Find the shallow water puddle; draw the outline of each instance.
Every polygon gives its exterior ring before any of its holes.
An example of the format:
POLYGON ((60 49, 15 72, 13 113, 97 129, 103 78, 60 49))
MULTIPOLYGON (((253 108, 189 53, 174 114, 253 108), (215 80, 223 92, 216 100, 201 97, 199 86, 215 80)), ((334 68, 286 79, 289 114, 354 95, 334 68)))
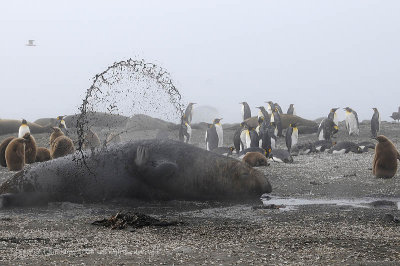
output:
POLYGON ((283 211, 296 210, 299 206, 312 205, 327 205, 344 206, 348 206, 356 208, 372 208, 389 209, 393 209, 400 210, 400 199, 389 199, 367 198, 362 198, 340 199, 313 199, 293 198, 272 197, 262 198, 261 199, 264 206, 279 206, 273 209, 279 209, 283 211))

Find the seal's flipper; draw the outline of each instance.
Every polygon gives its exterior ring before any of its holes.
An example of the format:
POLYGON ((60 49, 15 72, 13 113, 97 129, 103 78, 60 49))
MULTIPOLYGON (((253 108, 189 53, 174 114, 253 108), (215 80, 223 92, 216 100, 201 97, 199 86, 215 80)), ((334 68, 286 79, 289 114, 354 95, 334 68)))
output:
POLYGON ((40 206, 45 205, 49 202, 48 196, 42 193, 32 192, 28 193, 20 193, 16 194, 10 193, 0 195, 0 209, 18 207, 40 206))
POLYGON ((153 187, 165 188, 166 184, 171 177, 178 171, 178 167, 176 163, 166 160, 162 159, 152 160, 150 157, 150 153, 148 148, 144 146, 139 146, 137 149, 135 161, 139 174, 138 177, 147 184, 153 187))

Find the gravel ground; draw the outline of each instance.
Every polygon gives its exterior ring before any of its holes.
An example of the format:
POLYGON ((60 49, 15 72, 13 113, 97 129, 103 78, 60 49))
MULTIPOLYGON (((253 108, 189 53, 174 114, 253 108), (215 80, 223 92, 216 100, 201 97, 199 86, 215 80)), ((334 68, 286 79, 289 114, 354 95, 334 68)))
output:
MULTIPOLYGON (((267 264, 274 265, 347 264, 398 265, 400 261, 400 235, 398 202, 400 202, 399 174, 388 180, 374 178, 371 171, 373 151, 362 154, 333 155, 325 153, 296 156, 294 164, 282 164, 271 162, 271 166, 258 168, 268 176, 273 188, 270 201, 264 200, 265 204, 275 203, 277 199, 293 200, 294 206, 282 206, 278 209, 256 208, 263 206, 260 199, 248 202, 189 202, 181 201, 159 202, 144 202, 132 200, 117 200, 103 204, 91 204, 53 203, 44 208, 0 210, 0 264, 131 264, 267 264), (183 225, 168 227, 148 227, 132 230, 117 230, 91 225, 93 221, 109 217, 119 211, 132 211, 141 212, 162 219, 184 221, 183 225), (356 206, 352 201, 365 202, 356 206), (338 200, 344 204, 335 204, 338 200), (383 199, 387 201, 375 202, 383 199)), ((400 148, 400 124, 384 123, 382 133, 392 139, 396 146, 400 148)), ((369 124, 361 124, 361 137, 349 137, 341 130, 336 140, 369 140, 369 124)), ((155 132, 145 131, 124 135, 122 139, 150 137, 154 136, 155 132)), ((193 138, 195 145, 203 146, 204 133, 194 129, 193 138)), ((35 136, 40 146, 48 146, 48 133, 35 136)), ((0 183, 12 175, 7 169, 0 168, 0 183)), ((226 129, 224 140, 229 145, 234 131, 226 129)), ((300 142, 315 140, 315 135, 300 136, 300 142)), ((284 147, 284 139, 279 139, 279 146, 284 147)), ((177 136, 176 132, 171 132, 171 136, 177 136)), ((6 137, 0 135, 0 141, 6 137)))

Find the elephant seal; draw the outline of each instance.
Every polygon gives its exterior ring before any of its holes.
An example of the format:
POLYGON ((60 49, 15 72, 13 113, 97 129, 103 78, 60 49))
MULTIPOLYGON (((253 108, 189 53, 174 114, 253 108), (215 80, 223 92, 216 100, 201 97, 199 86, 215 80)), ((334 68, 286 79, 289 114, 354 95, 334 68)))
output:
POLYGON ((77 164, 76 157, 78 153, 38 164, 30 165, 3 183, 0 187, 0 203, 3 207, 35 205, 52 201, 93 202, 100 202, 114 198, 128 197, 151 200, 156 199, 191 199, 195 200, 240 199, 251 197, 258 197, 265 193, 270 193, 273 189, 263 173, 235 159, 216 154, 188 144, 168 139, 151 139, 117 144, 94 153, 84 151, 86 166, 77 164))
POLYGON ((397 160, 400 160, 400 155, 393 143, 386 137, 382 135, 375 138, 378 142, 375 148, 375 154, 373 162, 373 175, 379 178, 392 178, 396 173, 398 164, 397 160))

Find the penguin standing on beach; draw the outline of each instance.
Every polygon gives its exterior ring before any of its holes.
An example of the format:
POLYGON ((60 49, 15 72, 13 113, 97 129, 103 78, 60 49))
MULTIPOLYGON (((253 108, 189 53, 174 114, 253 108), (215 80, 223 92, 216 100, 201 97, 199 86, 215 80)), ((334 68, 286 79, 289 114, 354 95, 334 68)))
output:
POLYGON ((191 124, 192 118, 193 109, 193 105, 197 103, 189 103, 185 111, 185 114, 184 115, 188 124, 191 124))
POLYGON ((326 119, 323 119, 318 128, 317 135, 319 140, 331 140, 331 139, 336 132, 338 132, 338 127, 334 122, 334 121, 329 118, 324 118, 326 119))
POLYGON ((23 138, 23 137, 26 133, 30 133, 30 129, 26 120, 24 119, 23 119, 21 124, 19 128, 18 138, 23 138))
POLYGON ((268 133, 270 137, 271 143, 271 148, 274 149, 276 148, 277 136, 277 128, 275 124, 275 122, 271 122, 269 126, 268 127, 268 133))
POLYGON ((247 102, 242 102, 240 103, 242 106, 242 110, 241 108, 242 116, 242 121, 243 121, 251 117, 251 111, 249 106, 247 102))
POLYGON ((208 126, 205 136, 206 150, 210 151, 218 147, 218 136, 216 128, 214 124, 207 124, 208 126))
POLYGON ((255 107, 260 110, 259 111, 258 118, 263 117, 263 121, 268 125, 270 124, 270 116, 264 106, 257 106, 259 107, 255 107))
POLYGON ((259 139, 260 139, 259 143, 259 147, 265 150, 268 156, 272 148, 271 143, 271 137, 269 133, 268 126, 264 121, 259 127, 259 139))
POLYGON ((274 106, 273 110, 276 109, 279 114, 283 114, 282 108, 281 107, 278 103, 274 103, 273 108, 274 106))
POLYGON ((66 136, 68 136, 68 132, 65 120, 64 121, 65 116, 58 116, 57 118, 57 122, 58 120, 59 122, 58 126, 66 136))
POLYGON ((186 143, 189 143, 191 136, 192 131, 191 127, 185 117, 185 114, 181 119, 181 123, 179 131, 179 140, 186 143))
POLYGON ((295 123, 291 124, 290 124, 286 131, 286 137, 285 135, 286 145, 289 152, 291 151, 291 147, 297 144, 298 140, 298 129, 295 123))
POLYGON ((213 123, 216 129, 218 136, 219 141, 218 142, 218 147, 222 147, 223 145, 223 130, 222 126, 220 122, 221 119, 222 121, 222 118, 218 118, 220 119, 214 119, 213 123))
POLYGON ((294 108, 294 104, 290 104, 290 105, 287 111, 287 114, 292 115, 296 115, 295 109, 294 108))
POLYGON ((239 127, 235 130, 233 137, 234 148, 235 148, 237 154, 242 150, 244 149, 244 145, 241 140, 241 133, 243 130, 244 126, 244 122, 242 122, 239 127))
POLYGON ((380 123, 381 121, 379 111, 378 112, 377 108, 372 108, 374 111, 374 113, 371 119, 371 134, 373 138, 375 138, 377 137, 377 133, 380 131, 380 123))
POLYGON ((359 122, 357 112, 350 108, 351 107, 347 107, 343 109, 346 111, 345 120, 346 128, 348 131, 350 136, 353 135, 359 135, 359 122))
POLYGON ((338 117, 336 113, 336 111, 340 108, 332 108, 329 113, 328 116, 328 118, 332 120, 335 124, 337 127, 339 124, 338 117))
POLYGON ((273 113, 274 107, 274 103, 271 101, 266 102, 267 104, 267 109, 266 109, 268 114, 271 115, 273 113))
POLYGON ((258 133, 257 133, 255 128, 250 128, 249 130, 250 144, 250 148, 259 147, 259 137, 258 133))
POLYGON ((242 144, 241 151, 245 149, 250 148, 251 141, 249 127, 246 123, 243 123, 243 128, 240 135, 240 139, 242 144))
POLYGON ((283 137, 282 130, 282 124, 278 108, 275 107, 275 108, 272 114, 271 115, 271 123, 275 123, 277 131, 276 137, 283 137))

